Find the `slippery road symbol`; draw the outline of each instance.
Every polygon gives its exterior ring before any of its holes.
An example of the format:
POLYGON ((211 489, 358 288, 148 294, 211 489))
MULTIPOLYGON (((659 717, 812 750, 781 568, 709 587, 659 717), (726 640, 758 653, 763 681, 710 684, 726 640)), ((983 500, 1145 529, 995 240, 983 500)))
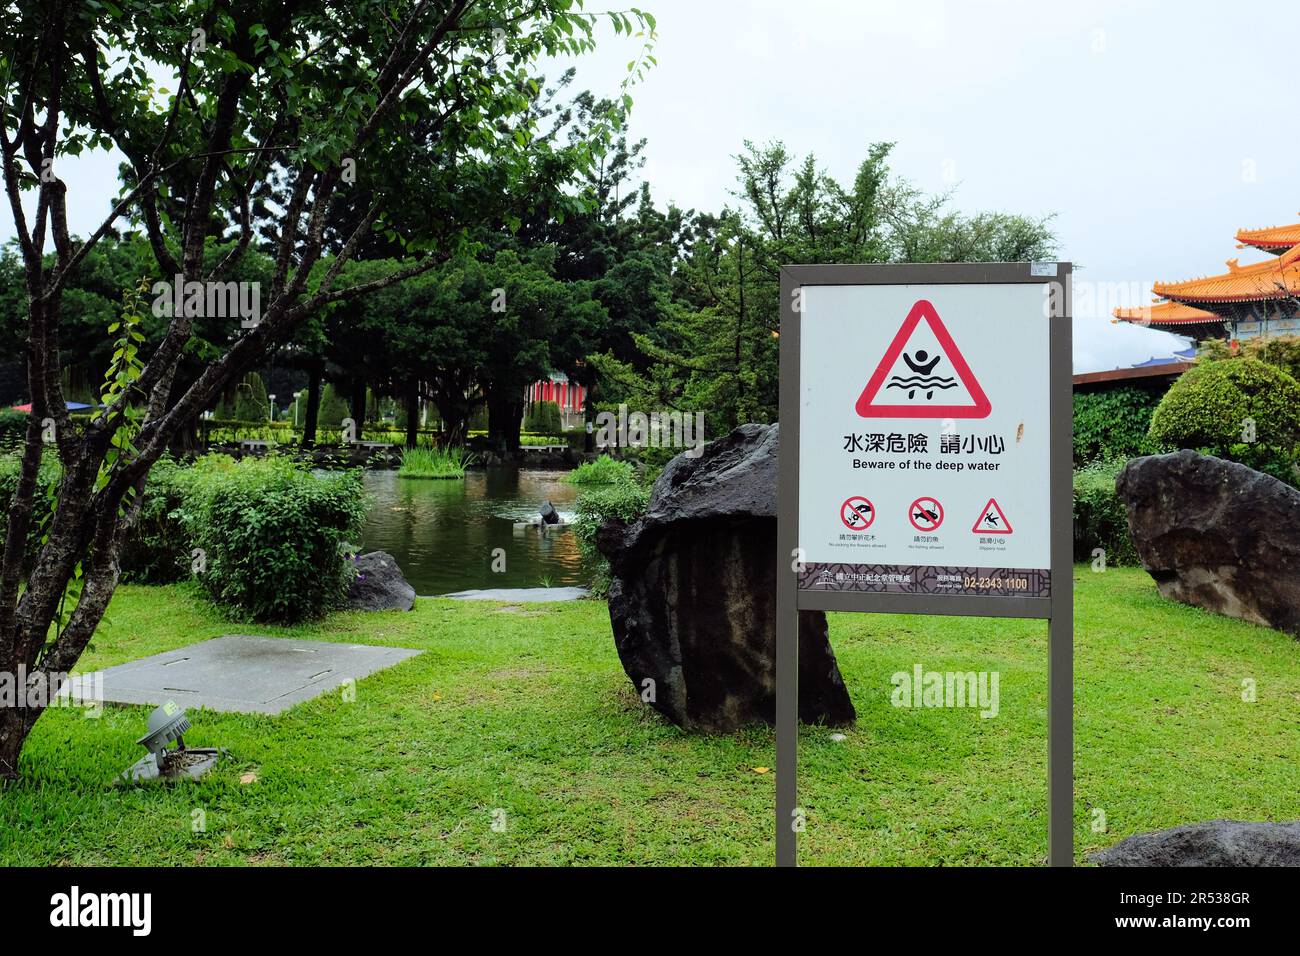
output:
POLYGON ((870 526, 874 520, 876 512, 871 502, 863 496, 852 496, 842 504, 840 514, 841 520, 850 530, 861 531, 870 526))
POLYGON ((923 532, 931 532, 937 530, 943 522, 944 512, 941 504, 934 497, 922 497, 915 500, 908 509, 908 520, 916 530, 923 532))
POLYGON ((1013 534, 1013 529, 1004 512, 994 498, 990 498, 988 502, 981 511, 972 528, 972 532, 984 534, 1013 534))

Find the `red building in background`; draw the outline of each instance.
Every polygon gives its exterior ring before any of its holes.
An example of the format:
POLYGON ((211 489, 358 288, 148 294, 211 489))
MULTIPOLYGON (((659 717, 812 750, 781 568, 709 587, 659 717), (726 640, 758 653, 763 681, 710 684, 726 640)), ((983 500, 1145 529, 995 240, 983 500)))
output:
POLYGON ((544 401, 555 402, 559 408, 565 428, 578 427, 583 421, 583 408, 587 394, 586 388, 570 381, 564 373, 558 372, 551 374, 548 379, 535 382, 526 391, 525 404, 544 401))

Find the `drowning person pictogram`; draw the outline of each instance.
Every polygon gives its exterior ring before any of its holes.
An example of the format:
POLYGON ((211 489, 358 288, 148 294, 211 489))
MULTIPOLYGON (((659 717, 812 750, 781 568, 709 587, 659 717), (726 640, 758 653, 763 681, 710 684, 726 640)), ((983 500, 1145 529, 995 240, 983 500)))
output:
POLYGON ((895 388, 906 391, 909 399, 914 398, 917 391, 924 391, 927 400, 932 398, 935 390, 954 388, 958 385, 956 377, 931 374, 942 359, 941 354, 929 359, 926 349, 918 349, 913 357, 904 352, 902 358, 913 374, 907 377, 897 374, 892 375, 886 385, 886 389, 895 388))

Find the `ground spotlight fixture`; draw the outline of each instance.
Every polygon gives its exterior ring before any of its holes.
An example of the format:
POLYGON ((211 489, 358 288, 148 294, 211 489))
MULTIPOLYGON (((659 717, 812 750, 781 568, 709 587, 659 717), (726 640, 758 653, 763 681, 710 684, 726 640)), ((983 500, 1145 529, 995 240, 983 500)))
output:
POLYGON ((182 735, 192 727, 185 710, 170 699, 151 713, 147 722, 147 733, 137 741, 150 752, 122 773, 123 779, 132 782, 152 780, 176 780, 184 778, 197 779, 214 766, 223 751, 213 748, 186 748, 182 735))

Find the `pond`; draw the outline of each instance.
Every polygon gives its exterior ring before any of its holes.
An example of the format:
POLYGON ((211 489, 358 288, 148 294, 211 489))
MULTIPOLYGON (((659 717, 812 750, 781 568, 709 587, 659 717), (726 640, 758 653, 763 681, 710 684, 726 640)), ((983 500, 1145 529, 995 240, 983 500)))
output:
POLYGON ((542 533, 536 527, 516 528, 514 523, 536 517, 543 502, 549 499, 564 518, 570 518, 577 489, 561 480, 566 472, 497 467, 469 470, 464 480, 429 480, 399 478, 395 470, 367 471, 363 479, 371 502, 362 535, 361 551, 382 550, 392 554, 418 595, 437 595, 470 588, 586 585, 590 579, 571 528, 542 533), (492 571, 493 550, 504 549, 505 572, 492 571))

